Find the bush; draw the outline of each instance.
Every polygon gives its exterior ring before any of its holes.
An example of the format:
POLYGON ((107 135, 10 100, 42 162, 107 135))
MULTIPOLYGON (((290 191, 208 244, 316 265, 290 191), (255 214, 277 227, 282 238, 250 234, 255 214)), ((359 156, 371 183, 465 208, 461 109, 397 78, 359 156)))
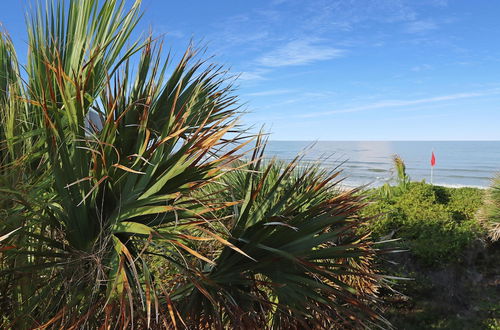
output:
POLYGON ((367 216, 383 215, 378 219, 371 221, 369 228, 376 238, 400 238, 399 246, 410 250, 423 264, 428 265, 460 260, 467 248, 483 234, 483 227, 475 220, 475 215, 482 203, 483 191, 475 188, 450 188, 430 185, 423 182, 411 182, 405 191, 401 192, 399 187, 390 187, 393 191, 388 198, 379 196, 387 196, 387 192, 381 193, 381 187, 371 191, 377 200, 368 206, 362 213, 367 216))

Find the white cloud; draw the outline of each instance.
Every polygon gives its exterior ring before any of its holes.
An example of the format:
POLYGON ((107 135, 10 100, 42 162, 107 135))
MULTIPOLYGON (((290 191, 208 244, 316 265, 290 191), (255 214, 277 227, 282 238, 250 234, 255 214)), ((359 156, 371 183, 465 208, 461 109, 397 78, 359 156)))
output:
POLYGON ((238 80, 244 81, 261 80, 265 80, 266 78, 262 75, 265 73, 259 70, 257 71, 249 71, 241 72, 238 77, 238 80))
POLYGON ((425 71, 433 69, 432 68, 432 66, 428 64, 421 64, 423 65, 418 65, 411 68, 412 71, 417 72, 425 71))
POLYGON ((432 4, 439 7, 446 7, 448 5, 448 1, 446 0, 432 0, 431 3, 432 4))
POLYGON ((500 88, 491 89, 482 91, 466 93, 459 93, 447 95, 425 98, 410 100, 385 100, 365 105, 329 111, 297 115, 299 116, 296 117, 307 118, 317 117, 335 114, 356 112, 379 109, 411 106, 431 103, 449 101, 461 99, 471 98, 492 95, 496 95, 500 94, 500 88))
POLYGON ((294 92, 293 90, 283 89, 275 89, 277 90, 272 90, 257 92, 245 94, 248 96, 269 96, 278 95, 289 94, 294 92))
POLYGON ((339 49, 329 46, 319 44, 320 40, 316 39, 309 40, 307 39, 300 39, 289 42, 283 46, 272 51, 264 55, 257 59, 258 64, 269 67, 275 67, 301 65, 309 64, 313 62, 332 59, 342 56, 345 53, 344 50, 339 49))
POLYGON ((438 25, 434 22, 429 20, 418 20, 420 21, 415 21, 408 23, 406 27, 406 31, 409 33, 416 33, 414 34, 424 33, 429 31, 438 29, 438 25))
POLYGON ((168 36, 176 38, 184 38, 185 36, 185 34, 181 31, 177 30, 173 30, 175 31, 169 31, 165 34, 168 36))
POLYGON ((451 115, 449 114, 427 114, 425 115, 421 115, 407 116, 403 117, 389 118, 390 119, 385 118, 382 120, 398 121, 402 120, 405 121, 423 119, 437 118, 444 117, 448 117, 451 115))
POLYGON ((173 29, 168 26, 163 24, 160 24, 154 27, 155 34, 156 33, 158 33, 163 34, 168 37, 175 38, 183 38, 186 36, 185 33, 180 30, 176 29, 173 29))

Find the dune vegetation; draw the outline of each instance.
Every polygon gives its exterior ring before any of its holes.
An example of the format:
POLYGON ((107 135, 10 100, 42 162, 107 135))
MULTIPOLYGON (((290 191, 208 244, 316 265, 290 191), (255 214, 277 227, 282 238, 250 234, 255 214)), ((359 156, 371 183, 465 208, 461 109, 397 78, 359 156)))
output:
POLYGON ((37 1, 27 15, 28 54, 17 54, 7 32, 0 33, 0 329, 64 328, 245 329, 317 329, 386 328, 499 329, 500 323, 498 299, 500 192, 499 178, 488 190, 434 186, 423 182, 412 182, 400 157, 394 156, 395 184, 374 188, 346 189, 339 168, 330 169, 296 158, 290 162, 264 158, 267 135, 247 128, 231 72, 203 58, 205 52, 189 46, 180 58, 165 51, 161 38, 136 31, 141 16, 140 1, 110 0, 50 0, 43 4, 37 1))
POLYGON ((374 221, 367 222, 367 229, 375 240, 393 240, 386 243, 385 247, 405 251, 401 253, 388 255, 381 260, 380 266, 385 272, 407 279, 398 281, 393 286, 394 291, 386 291, 384 297, 384 314, 396 329, 500 329, 500 307, 498 300, 500 293, 498 278, 500 271, 500 248, 493 234, 498 222, 498 180, 493 181, 492 187, 488 190, 468 187, 454 188, 432 185, 425 182, 412 182, 410 177, 406 174, 404 161, 396 156, 394 160, 395 184, 371 189, 367 192, 372 202, 360 212, 366 217, 377 217, 374 221))
POLYGON ((487 227, 490 238, 494 241, 500 240, 500 175, 497 175, 492 182, 491 188, 487 192, 485 200, 484 206, 481 211, 480 218, 487 227))
POLYGON ((110 327, 165 328, 332 328, 389 326, 379 312, 378 290, 387 283, 377 269, 375 259, 382 252, 367 234, 359 230, 369 221, 358 212, 366 206, 366 196, 357 190, 339 191, 337 170, 327 171, 314 166, 298 169, 299 158, 290 163, 261 160, 265 144, 261 135, 247 131, 238 121, 241 112, 230 75, 221 67, 209 63, 190 47, 179 61, 172 56, 163 57, 162 41, 151 36, 133 39, 141 14, 138 1, 128 8, 124 0, 54 1, 36 5, 27 15, 28 52, 22 64, 7 33, 2 33, 0 40, 0 306, 0 328, 106 328, 110 327))

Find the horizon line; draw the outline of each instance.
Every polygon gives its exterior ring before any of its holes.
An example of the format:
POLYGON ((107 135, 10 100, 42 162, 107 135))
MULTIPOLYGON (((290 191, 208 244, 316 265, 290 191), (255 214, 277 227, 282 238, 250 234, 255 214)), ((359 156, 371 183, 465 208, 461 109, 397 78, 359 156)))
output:
POLYGON ((500 139, 496 140, 490 139, 464 140, 466 139, 454 140, 417 140, 411 139, 407 140, 403 139, 401 140, 397 139, 393 140, 353 140, 342 139, 336 140, 323 140, 319 139, 309 140, 302 139, 298 140, 294 139, 269 139, 268 142, 500 142, 500 139))

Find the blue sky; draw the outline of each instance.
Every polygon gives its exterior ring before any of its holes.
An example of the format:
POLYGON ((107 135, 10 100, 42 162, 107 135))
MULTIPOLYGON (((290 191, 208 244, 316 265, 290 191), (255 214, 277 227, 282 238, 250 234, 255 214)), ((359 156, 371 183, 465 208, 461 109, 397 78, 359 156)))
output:
MULTIPOLYGON (((151 28, 154 34, 165 34, 166 46, 178 54, 182 52, 191 39, 203 45, 208 44, 208 54, 216 55, 214 60, 231 68, 233 73, 241 73, 238 92, 250 113, 243 118, 246 124, 265 125, 274 140, 500 140, 500 1, 482 0, 328 0, 209 1, 193 0, 175 1, 143 0, 145 13, 139 29, 146 31, 151 28)), ((26 50, 24 11, 26 0, 0 1, 0 20, 22 52, 26 50)))

